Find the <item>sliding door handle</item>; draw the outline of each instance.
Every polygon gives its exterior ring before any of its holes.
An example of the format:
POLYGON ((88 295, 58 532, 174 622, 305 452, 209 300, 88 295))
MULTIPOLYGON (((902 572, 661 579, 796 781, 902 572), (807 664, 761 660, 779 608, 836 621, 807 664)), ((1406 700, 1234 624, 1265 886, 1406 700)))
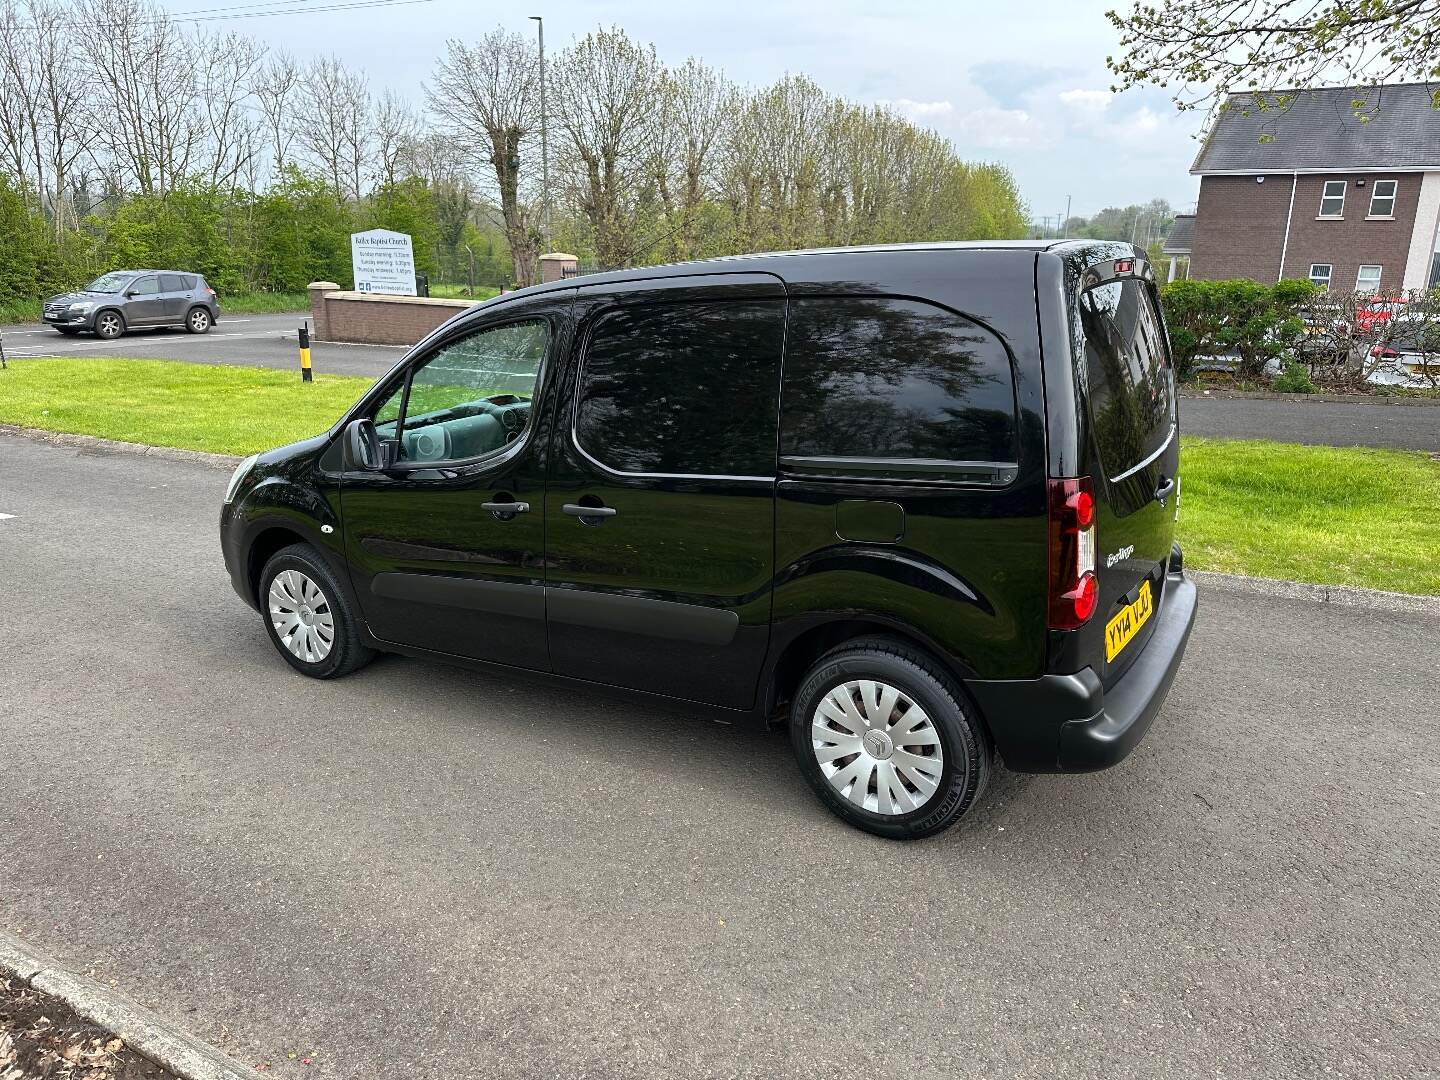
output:
POLYGON ((599 525, 603 519, 616 516, 618 510, 603 505, 595 506, 576 504, 563 504, 562 509, 564 514, 578 518, 582 524, 593 525, 599 525))

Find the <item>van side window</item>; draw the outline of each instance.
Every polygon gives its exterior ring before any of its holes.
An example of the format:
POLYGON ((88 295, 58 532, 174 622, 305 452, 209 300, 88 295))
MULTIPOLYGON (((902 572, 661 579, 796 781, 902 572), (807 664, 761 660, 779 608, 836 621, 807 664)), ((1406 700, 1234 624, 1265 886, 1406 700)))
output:
POLYGON ((784 303, 778 300, 656 303, 623 307, 601 315, 585 349, 575 417, 575 438, 582 451, 608 469, 629 473, 772 477, 775 469, 776 403, 784 325, 784 303))
POLYGON ((550 338, 548 322, 534 319, 482 329, 447 342, 411 371, 376 409, 374 420, 380 439, 399 441, 399 461, 472 460, 500 449, 524 433, 531 418, 531 403, 550 338))
POLYGON ((903 459, 917 463, 1014 463, 1017 459, 1017 428, 1014 380, 1007 350, 995 335, 967 318, 926 302, 889 298, 816 298, 791 300, 781 407, 781 454, 783 458, 903 459))
POLYGON ((1172 433, 1175 413, 1172 370, 1160 323, 1144 282, 1129 278, 1095 286, 1081 293, 1080 312, 1086 350, 1085 379, 1090 418, 1102 466, 1110 478, 1120 477, 1163 446, 1172 433))

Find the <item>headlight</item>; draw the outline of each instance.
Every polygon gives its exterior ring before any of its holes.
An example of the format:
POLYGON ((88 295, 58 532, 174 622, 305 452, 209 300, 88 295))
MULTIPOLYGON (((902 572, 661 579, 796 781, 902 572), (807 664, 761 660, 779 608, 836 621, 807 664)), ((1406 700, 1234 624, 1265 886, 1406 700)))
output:
POLYGON ((241 483, 257 461, 258 455, 252 455, 239 463, 229 481, 224 500, 227 505, 232 502, 241 483))
POLYGON ((84 313, 89 311, 93 305, 91 302, 77 302, 69 305, 69 311, 73 313, 84 313))

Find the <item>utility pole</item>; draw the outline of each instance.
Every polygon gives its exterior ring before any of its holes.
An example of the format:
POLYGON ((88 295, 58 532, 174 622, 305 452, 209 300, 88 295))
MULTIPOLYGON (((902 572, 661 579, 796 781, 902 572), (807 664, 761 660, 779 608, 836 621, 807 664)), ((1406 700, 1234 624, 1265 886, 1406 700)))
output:
POLYGON ((1071 203, 1072 197, 1067 194, 1067 199, 1066 208, 1063 226, 1063 234, 1062 238, 1068 239, 1068 227, 1071 215, 1071 203))
POLYGON ((531 16, 530 19, 537 22, 539 55, 540 91, 540 111, 542 150, 542 181, 543 227, 546 249, 550 246, 551 223, 550 185, 548 171, 547 92, 543 22, 543 16, 531 16))

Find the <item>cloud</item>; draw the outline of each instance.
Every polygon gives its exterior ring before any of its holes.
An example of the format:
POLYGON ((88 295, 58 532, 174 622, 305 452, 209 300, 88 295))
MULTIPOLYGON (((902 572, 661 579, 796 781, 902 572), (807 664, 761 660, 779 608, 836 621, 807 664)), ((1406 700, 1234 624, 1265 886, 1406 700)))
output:
POLYGON ((901 113, 913 118, 931 118, 950 115, 953 111, 953 104, 948 100, 928 102, 916 101, 904 98, 898 99, 880 99, 877 104, 892 108, 901 113))
POLYGON ((987 107, 967 111, 959 120, 957 127, 959 135, 970 144, 978 147, 993 148, 1003 148, 1029 145, 1036 140, 1039 125, 1027 110, 987 107))
POLYGON ((1113 94, 1109 90, 1071 89, 1061 92, 1058 96, 1062 103, 1073 108, 1090 112, 1099 112, 1108 108, 1114 98, 1113 94))
POLYGON ((988 97, 1004 108, 1025 108, 1031 94, 1048 85, 1065 82, 1076 76, 1067 68, 1006 61, 988 61, 970 66, 968 71, 971 81, 985 92, 988 97))

